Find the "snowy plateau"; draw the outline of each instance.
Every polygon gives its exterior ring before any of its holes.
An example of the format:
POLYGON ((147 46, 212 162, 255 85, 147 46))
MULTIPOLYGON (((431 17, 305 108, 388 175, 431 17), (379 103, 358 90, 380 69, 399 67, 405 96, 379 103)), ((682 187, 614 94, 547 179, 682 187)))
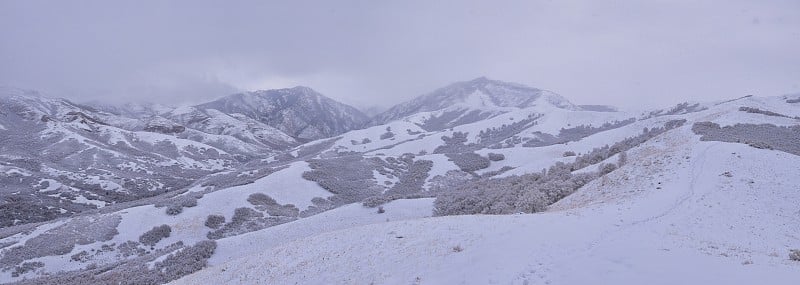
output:
POLYGON ((372 116, 304 87, 241 93, 193 106, 79 104, 20 89, 0 88, 0 282, 12 284, 703 284, 800 284, 800 94, 766 97, 747 96, 719 102, 688 102, 658 110, 630 112, 608 106, 578 105, 553 92, 482 77, 452 84, 372 116))

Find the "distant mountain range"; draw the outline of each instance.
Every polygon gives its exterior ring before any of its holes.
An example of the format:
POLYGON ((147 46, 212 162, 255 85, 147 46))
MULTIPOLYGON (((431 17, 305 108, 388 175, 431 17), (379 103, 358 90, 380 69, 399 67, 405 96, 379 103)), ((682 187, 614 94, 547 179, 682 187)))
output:
MULTIPOLYGON (((650 230, 666 240, 656 246, 675 245, 713 250, 731 248, 759 256, 758 262, 781 264, 765 247, 748 248, 754 244, 785 245, 795 227, 789 211, 795 211, 797 179, 784 175, 772 180, 763 169, 785 174, 795 170, 800 152, 800 98, 796 95, 763 98, 744 97, 721 102, 686 103, 641 113, 628 113, 609 106, 575 104, 553 92, 482 77, 446 86, 372 116, 304 87, 239 93, 198 105, 178 108, 152 104, 80 104, 10 87, 0 90, 0 282, 27 284, 163 284, 210 266, 180 283, 226 283, 232 279, 242 283, 352 283, 349 273, 364 277, 355 282, 413 283, 418 269, 435 283, 490 283, 486 276, 499 276, 501 283, 526 283, 493 271, 497 266, 481 266, 468 276, 439 274, 441 268, 500 262, 477 250, 483 241, 509 253, 527 246, 552 255, 561 248, 549 248, 553 242, 563 242, 577 255, 598 243, 613 249, 632 243, 654 252, 667 252, 650 244, 650 230), (769 242, 729 239, 718 231, 753 230, 768 220, 769 242), (737 206, 761 200, 770 202, 778 216, 747 208, 739 214, 737 206), (689 227, 710 214, 716 227, 689 227), (515 214, 537 212, 549 213, 496 219, 485 214, 515 214), (564 230, 562 224, 578 227, 555 239, 545 234, 564 230), (357 266, 319 257, 341 255, 357 266), (410 261, 407 257, 431 254, 437 258, 410 261), (434 219, 419 219, 434 216, 467 215, 434 219), (382 253, 383 246, 403 249, 382 253), (750 227, 737 228, 744 219, 750 227), (441 267, 426 268, 426 261, 441 267), (757 163, 740 162, 742 156, 757 163), (583 237, 578 229, 593 233, 583 237), (388 253, 391 262, 381 260, 388 253)), ((528 279, 532 268, 510 274, 528 279)), ((588 266, 609 266, 607 262, 596 264, 580 258, 588 266)), ((572 268, 562 263, 547 270, 572 268)), ((550 264, 543 260, 521 266, 550 264)))

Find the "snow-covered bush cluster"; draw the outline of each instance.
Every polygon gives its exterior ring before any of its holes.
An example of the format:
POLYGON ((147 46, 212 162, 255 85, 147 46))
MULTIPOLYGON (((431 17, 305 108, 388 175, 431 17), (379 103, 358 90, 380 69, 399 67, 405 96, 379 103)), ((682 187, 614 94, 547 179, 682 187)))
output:
POLYGON ((455 110, 444 112, 437 116, 432 116, 426 119, 421 126, 425 131, 438 131, 465 124, 467 124, 491 117, 494 113, 490 112, 483 112, 479 110, 455 110))
POLYGON ((34 271, 38 268, 40 268, 44 267, 44 263, 40 262, 36 261, 38 262, 25 262, 20 265, 15 267, 13 272, 11 273, 12 277, 17 277, 28 272, 34 271))
POLYGON ((800 249, 791 249, 789 255, 790 260, 796 261, 800 261, 800 249))
POLYGON ((472 172, 490 167, 490 159, 484 157, 472 152, 467 152, 465 153, 449 153, 445 155, 463 171, 468 172, 472 172))
POLYGON ((208 233, 207 237, 213 240, 259 230, 288 222, 296 220, 296 217, 280 216, 266 216, 261 212, 248 207, 241 207, 234 210, 234 214, 230 222, 226 223, 221 226, 217 226, 217 229, 208 233))
POLYGON ((524 130, 537 124, 536 120, 544 116, 540 114, 530 114, 527 118, 508 124, 504 124, 499 127, 494 127, 483 130, 478 133, 479 143, 482 145, 491 148, 500 148, 513 146, 513 144, 505 143, 507 144, 501 144, 501 143, 518 134, 524 130))
POLYGON ((121 221, 121 217, 117 215, 110 215, 98 218, 82 217, 73 219, 60 226, 56 227, 29 239, 22 245, 13 246, 3 249, 0 261, 0 268, 4 270, 10 269, 24 261, 40 257, 49 256, 65 255, 70 253, 76 245, 85 245, 97 242, 110 240, 119 233, 116 228, 121 221))
POLYGON ((368 197, 373 196, 382 192, 382 187, 373 183, 374 178, 373 173, 374 167, 371 161, 366 159, 359 155, 354 155, 325 159, 314 159, 308 161, 309 166, 312 170, 304 172, 302 176, 305 180, 317 182, 321 187, 336 195, 327 198, 336 206, 362 201, 368 197))
POLYGON ((702 135, 701 140, 706 141, 718 141, 736 143, 742 143, 757 148, 778 150, 797 155, 800 155, 800 125, 787 127, 768 124, 738 124, 731 126, 720 127, 720 125, 710 122, 698 122, 693 125, 692 131, 697 134, 702 135))
POLYGON ((102 265, 91 264, 82 270, 55 273, 32 279, 24 279, 16 283, 22 285, 71 285, 94 284, 164 284, 178 279, 186 275, 199 271, 207 266, 207 261, 213 254, 216 249, 216 242, 207 240, 187 247, 180 242, 169 246, 162 250, 158 250, 150 254, 102 265), (155 260, 160 257, 164 257, 159 261, 155 260))
POLYGON ((505 155, 498 153, 489 153, 488 152, 487 157, 490 161, 501 161, 505 159, 505 155))
POLYGON ((399 176, 399 181, 391 188, 384 193, 390 195, 407 195, 417 193, 422 191, 422 188, 429 175, 429 171, 433 168, 433 162, 428 160, 417 160, 409 163, 406 171, 399 176))
POLYGON ((558 163, 545 172, 503 178, 483 179, 463 185, 451 191, 439 195, 435 201, 434 207, 434 214, 438 216, 447 215, 488 214, 510 214, 522 212, 529 213, 542 211, 549 205, 572 193, 580 187, 594 178, 594 174, 580 174, 572 175, 569 170, 569 166, 563 163, 558 163))
POLYGON ((159 226, 154 227, 141 235, 137 240, 142 244, 148 246, 154 246, 161 240, 170 236, 171 232, 171 228, 168 225, 164 224, 159 226))
POLYGON ((221 215, 212 214, 208 216, 204 224, 205 226, 210 228, 213 229, 217 229, 221 227, 225 222, 225 217, 221 215))
POLYGON ((391 127, 387 127, 386 130, 386 132, 380 135, 380 139, 383 140, 392 138, 396 135, 391 131, 391 127))
POLYGON ((786 103, 800 103, 800 97, 793 99, 786 99, 786 103))
MULTIPOLYGON (((766 110, 764 110, 752 107, 744 107, 744 106, 739 108, 739 111, 750 113, 760 114, 768 116, 781 117, 788 118, 792 118, 792 117, 778 113, 766 110)), ((800 119, 800 117, 795 117, 792 119, 800 119)))
POLYGON ((452 132, 452 137, 444 136, 441 137, 445 144, 437 147, 433 153, 453 153, 470 152, 478 149, 479 147, 476 145, 466 145, 468 133, 460 132, 452 132))
POLYGON ((289 165, 286 165, 274 167, 269 167, 256 165, 246 170, 238 171, 233 171, 228 173, 218 174, 215 175, 202 184, 203 187, 213 186, 217 189, 221 189, 250 184, 257 180, 267 176, 273 173, 289 167, 289 165))
POLYGON ((621 121, 607 122, 597 127, 586 125, 582 125, 571 128, 562 128, 559 132, 558 136, 537 132, 537 138, 526 141, 523 145, 525 147, 539 147, 557 144, 560 144, 572 141, 577 141, 593 134, 625 126, 635 122, 635 118, 631 118, 621 121))
POLYGON ((257 210, 265 211, 272 216, 277 216, 298 217, 299 213, 299 209, 295 206, 291 204, 281 205, 272 198, 265 194, 261 193, 254 193, 248 196, 247 201, 256 207, 257 210))
POLYGON ((668 110, 663 110, 653 111, 643 118, 644 119, 652 118, 661 116, 670 115, 675 115, 684 114, 702 111, 709 109, 706 107, 702 107, 699 103, 689 104, 688 102, 684 102, 678 104, 672 108, 668 110))
POLYGON ((377 158, 372 158, 371 161, 376 168, 374 169, 380 174, 389 177, 397 177, 398 181, 383 193, 379 192, 363 200, 363 204, 368 207, 374 207, 388 202, 393 200, 407 198, 421 198, 420 194, 433 166, 433 162, 428 160, 415 160, 415 155, 407 153, 398 158, 388 157, 384 160, 377 158))
POLYGON ((577 157, 574 162, 568 163, 559 162, 542 172, 502 178, 483 178, 459 185, 449 191, 446 187, 436 188, 442 191, 436 198, 434 211, 435 215, 496 214, 509 214, 521 212, 530 213, 544 210, 549 205, 565 197, 592 180, 615 170, 619 165, 608 163, 600 165, 598 173, 586 173, 572 174, 573 171, 597 164, 619 153, 619 163, 624 164, 627 160, 626 151, 650 139, 671 129, 681 126, 686 120, 674 120, 666 123, 664 127, 643 130, 641 134, 634 137, 627 138, 610 146, 604 146, 577 157))
POLYGON ((159 208, 162 207, 166 207, 166 214, 171 215, 177 215, 182 212, 184 207, 188 208, 197 206, 197 200, 203 197, 203 193, 201 192, 188 193, 190 194, 176 196, 159 202, 155 203, 155 206, 159 208))

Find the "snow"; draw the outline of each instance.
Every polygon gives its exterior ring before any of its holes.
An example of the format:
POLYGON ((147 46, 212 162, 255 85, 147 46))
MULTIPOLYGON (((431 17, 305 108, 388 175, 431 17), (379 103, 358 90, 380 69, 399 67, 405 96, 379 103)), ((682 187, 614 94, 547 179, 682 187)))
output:
POLYGON ((354 227, 391 221, 406 220, 431 216, 433 198, 405 200, 396 200, 382 206, 386 211, 380 215, 375 208, 367 208, 358 203, 348 205, 290 223, 280 225, 263 230, 219 240, 217 251, 208 262, 212 266, 219 265, 250 253, 263 251, 294 240, 324 233, 349 229, 354 227))
MULTIPOLYGON (((348 284, 352 283, 379 284, 643 284, 795 284, 800 278, 800 264, 787 259, 788 249, 800 247, 800 218, 797 214, 800 178, 796 175, 800 157, 781 152, 751 148, 745 145, 716 142, 700 142, 687 125, 629 152, 630 162, 618 170, 581 188, 578 192, 554 204, 548 212, 526 215, 437 217, 369 224, 295 239, 287 239, 257 250, 247 245, 235 243, 222 246, 225 263, 216 262, 209 268, 179 280, 175 284, 211 283, 226 284, 348 284), (224 249, 238 247, 236 255, 224 249)), ((249 235, 263 235, 266 242, 270 236, 267 232, 254 232, 249 235)))

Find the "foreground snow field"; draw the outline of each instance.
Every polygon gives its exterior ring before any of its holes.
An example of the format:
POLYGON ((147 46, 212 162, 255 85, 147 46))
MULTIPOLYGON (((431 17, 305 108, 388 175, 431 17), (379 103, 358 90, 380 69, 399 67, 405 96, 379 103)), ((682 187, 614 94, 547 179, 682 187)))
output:
MULTIPOLYGON (((578 192, 551 206, 547 213, 504 216, 458 216, 414 219, 365 225, 339 223, 339 229, 273 244, 267 231, 280 231, 277 226, 259 234, 263 244, 251 239, 234 253, 241 256, 234 260, 223 245, 218 254, 230 260, 222 263, 213 262, 210 267, 174 282, 180 284, 793 284, 800 280, 800 263, 788 259, 789 249, 800 247, 800 189, 800 157, 782 152, 757 149, 745 145, 719 142, 699 142, 686 126, 668 136, 658 138, 632 151, 630 157, 637 158, 616 171, 581 188, 578 192)), ((332 222, 328 219, 300 219, 296 228, 319 228, 332 222)), ((394 203, 386 207, 387 215, 403 209, 394 203)), ((352 210, 345 206, 325 214, 352 210)))

